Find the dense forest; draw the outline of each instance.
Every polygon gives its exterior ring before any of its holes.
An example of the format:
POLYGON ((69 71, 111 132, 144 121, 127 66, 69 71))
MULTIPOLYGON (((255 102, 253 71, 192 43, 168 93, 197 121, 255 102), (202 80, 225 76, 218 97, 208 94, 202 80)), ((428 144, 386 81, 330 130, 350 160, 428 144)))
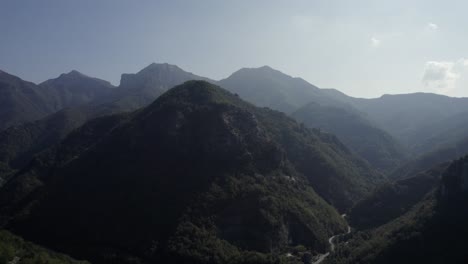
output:
POLYGON ((119 86, 73 71, 37 85, 0 71, 0 92, 4 101, 0 106, 0 229, 0 262, 21 263, 81 263, 77 259, 98 263, 453 263, 464 263, 468 258, 462 239, 466 236, 466 183, 468 167, 468 151, 463 113, 468 110, 468 102, 463 98, 452 98, 429 94, 409 94, 368 99, 354 98, 332 89, 321 89, 299 78, 294 78, 269 67, 245 68, 220 81, 194 75, 174 65, 154 63, 134 74, 123 74, 119 86), (437 113, 443 108, 447 108, 443 115, 437 113))

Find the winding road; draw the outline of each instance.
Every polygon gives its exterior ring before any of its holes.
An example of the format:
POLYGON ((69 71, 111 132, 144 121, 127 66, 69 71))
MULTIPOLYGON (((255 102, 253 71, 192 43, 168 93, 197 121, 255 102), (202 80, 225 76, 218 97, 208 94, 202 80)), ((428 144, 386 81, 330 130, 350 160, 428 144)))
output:
MULTIPOLYGON (((334 242, 333 242, 336 237, 348 234, 351 232, 351 228, 349 225, 346 233, 339 234, 334 236, 330 237, 328 241, 330 245, 330 251, 326 253, 322 254, 319 254, 317 259, 316 260, 311 263, 313 264, 319 264, 323 262, 330 254, 332 252, 335 250, 335 246, 334 242)), ((347 214, 343 214, 342 217, 345 218, 347 214)))

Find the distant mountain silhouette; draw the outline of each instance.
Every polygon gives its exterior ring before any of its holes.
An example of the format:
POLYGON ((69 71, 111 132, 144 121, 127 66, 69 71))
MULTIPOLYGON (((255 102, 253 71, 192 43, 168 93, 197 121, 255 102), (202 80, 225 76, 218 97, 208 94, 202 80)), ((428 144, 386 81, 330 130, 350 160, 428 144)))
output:
POLYGON ((375 167, 384 172, 388 172, 399 166, 405 160, 406 155, 402 147, 389 134, 375 126, 369 121, 358 111, 351 106, 339 105, 326 105, 319 103, 312 102, 302 107, 292 114, 293 117, 311 127, 319 128, 336 135, 347 146, 375 167))
POLYGON ((19 78, 1 71, 0 72, 0 131, 14 125, 20 125, 26 122, 38 120, 48 115, 67 107, 74 107, 97 100, 109 94, 113 87, 110 83, 102 80, 86 76, 76 71, 73 71, 67 74, 63 74, 58 78, 49 80, 39 85, 24 81, 19 78))
POLYGON ((350 104, 336 98, 327 91, 322 90, 300 78, 294 78, 272 68, 266 66, 258 68, 243 68, 225 79, 218 82, 221 86, 237 94, 242 98, 259 106, 264 106, 290 114, 298 120, 313 128, 320 128, 328 132, 335 134, 350 148, 375 167, 385 172, 389 171, 397 167, 404 158, 404 153, 400 146, 391 136, 369 121, 365 115, 356 109, 350 104))
POLYGON ((370 99, 353 98, 333 89, 324 89, 323 91, 337 100, 348 103, 367 115, 370 120, 386 131, 404 145, 408 146, 408 150, 411 154, 416 155, 442 147, 446 143, 460 140, 464 133, 468 132, 465 115, 468 111, 468 98, 454 98, 441 95, 425 93, 402 94, 396 95, 384 95, 380 98, 370 99), (435 136, 439 141, 432 139, 435 136))
POLYGON ((87 76, 75 70, 65 74, 61 74, 58 78, 48 80, 38 85, 40 90, 47 90, 49 94, 53 97, 55 102, 56 102, 55 109, 58 110, 69 107, 74 107, 93 102, 96 104, 111 94, 115 87, 108 82, 100 79, 87 76))
POLYGON ((209 81, 209 79, 204 77, 198 76, 183 70, 177 66, 165 63, 153 63, 135 74, 122 74, 120 84, 115 93, 111 96, 109 101, 116 107, 120 109, 133 110, 146 106, 155 100, 156 98, 169 89, 175 86, 190 80, 204 80, 209 81))
POLYGON ((24 81, 17 77, 4 72, 0 70, 0 130, 4 129, 10 126, 20 124, 25 122, 39 119, 54 111, 53 105, 49 105, 47 95, 38 89, 38 87, 33 83, 24 81))
POLYGON ((237 71, 227 78, 218 82, 220 86, 240 95, 244 99, 261 107, 269 107, 273 109, 287 113, 291 113, 298 108, 309 102, 311 98, 321 96, 320 89, 312 85, 300 78, 294 78, 272 68, 267 66, 257 68, 244 68, 237 71))

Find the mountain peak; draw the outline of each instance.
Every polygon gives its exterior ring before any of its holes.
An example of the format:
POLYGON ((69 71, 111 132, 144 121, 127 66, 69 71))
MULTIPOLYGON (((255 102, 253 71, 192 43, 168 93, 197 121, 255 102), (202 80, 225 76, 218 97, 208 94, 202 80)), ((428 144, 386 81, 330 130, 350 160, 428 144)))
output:
POLYGON ((151 73, 155 72, 178 71, 183 71, 182 69, 175 65, 170 64, 166 63, 154 63, 155 62, 152 63, 138 72, 137 74, 151 73))
POLYGON ((51 79, 47 80, 40 84, 40 85, 45 84, 49 84, 53 82, 67 82, 80 80, 85 79, 95 79, 93 78, 88 76, 76 70, 71 70, 70 72, 61 74, 56 78, 51 79))
POLYGON ((107 81, 92 77, 84 74, 76 70, 72 70, 71 72, 65 73, 60 74, 57 78, 47 80, 40 84, 40 86, 54 86, 55 88, 62 87, 60 88, 66 87, 81 90, 86 90, 87 87, 93 87, 92 89, 96 88, 96 87, 100 88, 104 87, 109 88, 113 86, 107 81))
POLYGON ((107 86, 111 87, 112 85, 107 81, 97 78, 89 76, 80 72, 76 70, 71 70, 70 72, 61 74, 56 78, 51 79, 47 80, 40 84, 41 85, 45 85, 53 83, 58 83, 56 82, 62 83, 64 82, 69 84, 71 82, 79 82, 77 83, 86 82, 99 83, 100 85, 107 86))
POLYGON ((290 77, 288 75, 267 65, 263 65, 265 66, 248 68, 242 68, 232 74, 232 76, 238 74, 254 74, 265 73, 281 75, 287 76, 290 77))
POLYGON ((136 73, 126 73, 121 75, 120 87, 122 88, 134 90, 145 90, 149 92, 149 96, 154 98, 158 95, 172 87, 183 83, 189 80, 208 80, 207 78, 201 77, 189 72, 185 71, 178 66, 166 63, 153 63, 136 73))
POLYGON ((72 70, 67 74, 72 75, 85 75, 80 72, 76 70, 72 70))
POLYGON ((63 73, 56 79, 69 78, 90 78, 90 77, 76 70, 71 70, 71 71, 67 73, 63 73))
POLYGON ((263 70, 267 70, 272 71, 270 70, 276 71, 278 70, 276 70, 271 67, 267 65, 265 65, 260 67, 257 69, 263 70))
POLYGON ((265 65, 258 68, 243 68, 235 72, 227 78, 220 81, 220 85, 233 92, 238 94, 243 98, 258 106, 267 107, 284 112, 290 113, 305 104, 318 97, 323 97, 319 88, 299 78, 295 78, 282 72, 265 65))
POLYGON ((234 105, 245 105, 245 102, 242 101, 236 96, 230 92, 218 86, 203 80, 190 80, 176 86, 168 91, 155 101, 156 104, 160 104, 161 101, 166 101, 166 102, 174 100, 180 103, 181 101, 186 103, 199 105, 209 103, 226 103, 234 105))

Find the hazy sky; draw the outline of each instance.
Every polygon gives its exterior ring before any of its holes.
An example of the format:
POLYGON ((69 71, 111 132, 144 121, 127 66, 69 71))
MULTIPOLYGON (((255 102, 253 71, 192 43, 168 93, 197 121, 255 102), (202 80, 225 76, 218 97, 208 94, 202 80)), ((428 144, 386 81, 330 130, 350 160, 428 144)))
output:
POLYGON ((169 62, 196 74, 216 79, 224 78, 240 68, 268 65, 292 76, 298 76, 320 87, 338 89, 350 95, 360 97, 376 97, 386 93, 435 92, 455 96, 468 96, 468 1, 415 1, 403 0, 381 1, 373 0, 275 1, 235 0, 138 1, 132 0, 0 0, 0 68, 30 81, 40 82, 73 69, 119 84, 121 72, 136 72, 152 62, 169 62))

